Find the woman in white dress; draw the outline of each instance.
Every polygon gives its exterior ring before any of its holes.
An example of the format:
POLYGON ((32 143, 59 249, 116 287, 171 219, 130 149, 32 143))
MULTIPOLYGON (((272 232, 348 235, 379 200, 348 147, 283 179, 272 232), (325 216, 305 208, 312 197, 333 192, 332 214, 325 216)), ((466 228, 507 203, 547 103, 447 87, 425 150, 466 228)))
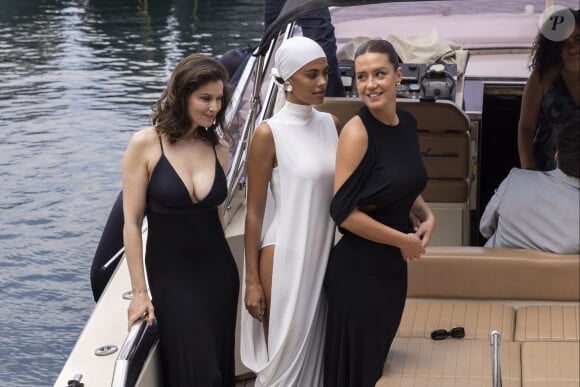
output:
POLYGON ((245 228, 245 264, 243 289, 246 308, 242 313, 241 326, 241 358, 244 364, 256 373, 256 386, 322 386, 323 343, 326 314, 326 303, 322 288, 329 252, 334 240, 334 224, 329 214, 329 208, 332 197, 338 123, 332 115, 316 111, 313 106, 323 102, 328 76, 328 64, 323 50, 315 41, 304 37, 293 37, 282 43, 275 56, 274 77, 284 91, 286 102, 280 111, 257 127, 250 146, 247 162, 248 189, 245 228))

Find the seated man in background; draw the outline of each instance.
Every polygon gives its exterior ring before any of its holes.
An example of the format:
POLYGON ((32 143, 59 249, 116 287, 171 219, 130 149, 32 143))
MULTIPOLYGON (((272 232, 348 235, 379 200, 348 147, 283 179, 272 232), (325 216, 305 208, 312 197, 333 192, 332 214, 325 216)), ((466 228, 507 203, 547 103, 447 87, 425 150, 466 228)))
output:
POLYGON ((563 254, 578 254, 580 249, 580 198, 579 194, 580 158, 580 125, 579 116, 576 114, 559 129, 556 156, 557 169, 550 171, 535 171, 513 168, 498 188, 486 207, 480 222, 480 232, 488 240, 485 246, 500 248, 524 248, 563 254))

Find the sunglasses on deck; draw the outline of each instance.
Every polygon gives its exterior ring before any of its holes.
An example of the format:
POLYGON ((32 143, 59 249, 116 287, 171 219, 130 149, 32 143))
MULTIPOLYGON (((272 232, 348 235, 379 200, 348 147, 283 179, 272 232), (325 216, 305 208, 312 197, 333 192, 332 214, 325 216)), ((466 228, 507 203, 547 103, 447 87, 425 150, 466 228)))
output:
POLYGON ((434 340, 441 340, 445 339, 449 337, 456 338, 464 338, 465 336, 465 331, 463 327, 454 327, 450 330, 440 329, 435 330, 431 332, 431 338, 434 340))

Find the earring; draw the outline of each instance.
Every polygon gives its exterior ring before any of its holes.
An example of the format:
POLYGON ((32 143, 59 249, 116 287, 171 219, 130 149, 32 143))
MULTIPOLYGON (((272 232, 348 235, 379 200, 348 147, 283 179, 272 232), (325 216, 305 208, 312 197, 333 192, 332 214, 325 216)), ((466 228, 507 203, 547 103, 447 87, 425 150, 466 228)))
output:
POLYGON ((284 90, 287 92, 291 92, 292 90, 292 85, 288 82, 284 82, 283 87, 284 85, 284 90))

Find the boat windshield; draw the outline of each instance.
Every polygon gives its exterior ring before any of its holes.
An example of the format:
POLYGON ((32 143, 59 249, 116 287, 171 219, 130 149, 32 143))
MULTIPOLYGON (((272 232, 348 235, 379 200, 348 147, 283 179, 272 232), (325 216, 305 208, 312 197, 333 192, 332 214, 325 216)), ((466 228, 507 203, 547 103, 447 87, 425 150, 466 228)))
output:
MULTIPOLYGON (((559 8, 578 8, 578 0, 489 0, 467 1, 452 0, 442 1, 401 1, 383 2, 372 0, 288 0, 277 20, 265 31, 259 46, 259 53, 264 54, 270 42, 287 23, 295 20, 312 9, 318 8, 325 4, 343 6, 339 7, 331 7, 333 14, 332 18, 334 23, 364 19, 367 24, 373 25, 373 19, 382 18, 407 18, 403 21, 412 32, 430 23, 428 19, 446 18, 449 25, 449 19, 458 21, 456 31, 467 32, 476 37, 475 42, 459 39, 458 43, 462 43, 467 47, 530 47, 530 36, 534 36, 545 16, 559 8), (499 39, 502 35, 511 37, 507 39, 499 39), (489 39, 485 37, 486 33, 491 35, 489 39), (479 21, 475 25, 472 21, 479 21), (490 20, 496 22, 490 24, 490 20), (369 3, 365 5, 355 5, 369 3)), ((385 27, 384 21, 376 20, 375 24, 380 23, 385 27)))
POLYGON ((338 34, 343 33, 345 28, 351 31, 350 36, 355 30, 355 24, 360 36, 385 37, 390 34, 409 36, 428 34, 435 29, 442 36, 466 49, 515 48, 529 49, 545 16, 559 8, 577 8, 577 0, 568 0, 555 2, 542 0, 507 0, 459 1, 450 1, 425 1, 378 3, 359 6, 332 8, 332 21, 335 26, 344 26, 338 34))
POLYGON ((526 13, 543 14, 546 9, 567 7, 576 9, 579 6, 577 0, 502 0, 491 0, 463 1, 452 0, 448 1, 427 1, 397 2, 365 5, 360 7, 366 8, 366 13, 361 13, 361 16, 367 18, 377 14, 372 13, 379 7, 383 10, 388 10, 390 16, 427 15, 470 15, 493 14, 517 14, 526 13))

